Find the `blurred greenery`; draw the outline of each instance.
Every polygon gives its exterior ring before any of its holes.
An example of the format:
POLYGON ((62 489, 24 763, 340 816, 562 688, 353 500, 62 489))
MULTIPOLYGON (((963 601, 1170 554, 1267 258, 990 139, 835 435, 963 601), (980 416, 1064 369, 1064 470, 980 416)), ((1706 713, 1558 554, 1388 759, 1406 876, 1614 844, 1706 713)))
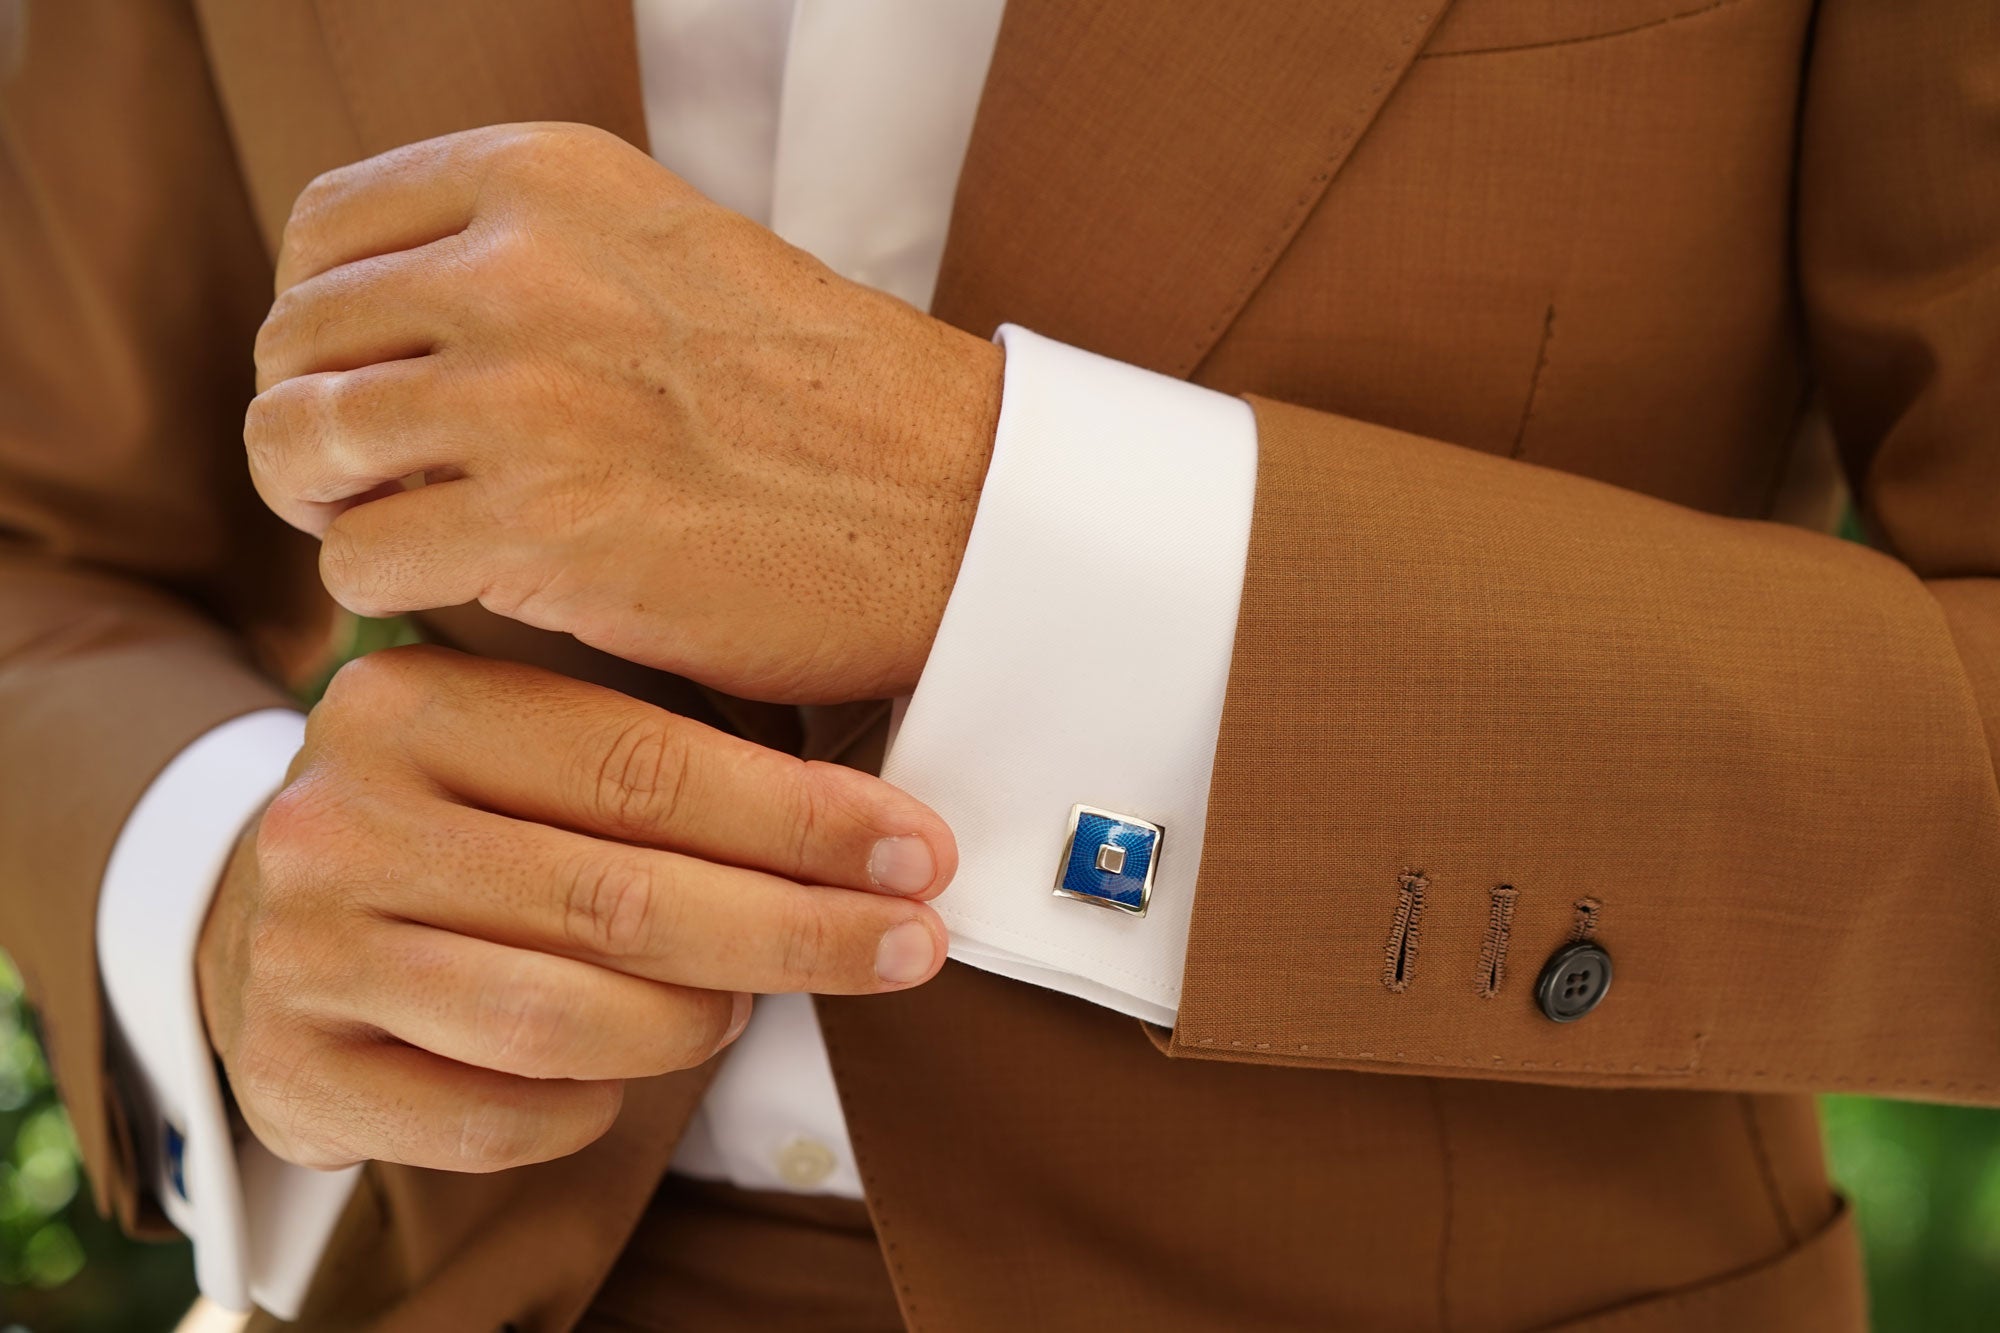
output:
MULTIPOLYGON (((50 1079, 16 969, 0 949, 0 1333, 150 1333, 172 1329, 196 1295, 189 1246, 135 1242, 96 1214, 81 1176, 75 1141, 50 1079)), ((322 673, 297 692, 303 705, 318 700, 333 672, 348 659, 382 648, 419 641, 411 622, 348 619, 345 640, 322 673)))
POLYGON ((1821 1105, 1833 1177, 1856 1203, 1877 1327, 1883 1333, 1952 1333, 2000 1328, 2000 1111, 1850 1097, 1826 1097, 1821 1105))
POLYGON ((195 1287, 187 1245, 145 1245, 125 1238, 113 1224, 98 1217, 89 1200, 67 1118, 56 1098, 14 967, 0 951, 0 1333, 150 1333, 171 1329, 193 1298, 195 1287))
MULTIPOLYGON (((1867 1257, 1868 1277, 1878 1333, 1984 1333, 2000 1326, 2000 1111, 1830 1096, 1821 1103, 1833 1176, 1856 1205, 1867 1257)), ((14 967, 0 952, 0 1333, 167 1333, 195 1295, 190 1250, 185 1244, 134 1243, 95 1215, 80 1177, 74 1140, 54 1093, 14 967)), ((357 622, 341 659, 416 638, 402 622, 357 622)), ((324 688, 324 676, 300 693, 308 703, 324 688)))

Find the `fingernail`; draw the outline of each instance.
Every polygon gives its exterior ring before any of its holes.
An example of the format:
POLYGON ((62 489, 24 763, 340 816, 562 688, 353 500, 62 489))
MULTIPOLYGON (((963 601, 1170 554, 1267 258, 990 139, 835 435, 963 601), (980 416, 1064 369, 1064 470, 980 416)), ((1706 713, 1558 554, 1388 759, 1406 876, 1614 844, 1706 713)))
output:
POLYGON ((893 893, 905 895, 919 893, 931 886, 936 874, 935 859, 926 841, 916 835, 883 838, 874 845, 869 862, 869 876, 875 887, 893 893))
POLYGON ((733 1013, 731 1025, 722 1043, 725 1047, 733 1042, 745 1028, 752 1014, 753 1006, 753 997, 748 993, 735 993, 733 1013))
POLYGON ((883 936, 878 947, 876 966, 878 976, 884 983, 905 984, 921 979, 931 971, 936 955, 935 937, 922 921, 908 921, 894 927, 883 936))

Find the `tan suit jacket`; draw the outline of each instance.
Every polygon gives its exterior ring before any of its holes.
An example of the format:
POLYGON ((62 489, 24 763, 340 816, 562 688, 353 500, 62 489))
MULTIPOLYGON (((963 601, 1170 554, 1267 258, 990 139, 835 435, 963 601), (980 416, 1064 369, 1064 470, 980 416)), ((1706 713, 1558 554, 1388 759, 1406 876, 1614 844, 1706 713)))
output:
MULTIPOLYGON (((874 1218, 911 1328, 1838 1329, 1863 1321, 1853 1232, 1823 1173, 1814 1090, 2000 1103, 2000 12, 1986 0, 1159 0, 1015 0, 1008 8, 963 176, 936 311, 982 335, 1002 320, 1256 400, 1262 452, 1254 532, 1178 1025, 1170 1032, 957 966, 917 992, 819 1006, 874 1218), (1537 971, 1587 917, 1618 965, 1614 992, 1583 1022, 1551 1024, 1530 996, 1537 971), (1885 555, 1825 535, 1837 506, 1830 436, 1885 555), (1418 931, 1384 960, 1408 871, 1426 879, 1418 931)), ((275 244, 293 196, 315 173, 409 141, 491 121, 586 120, 644 142, 628 0, 33 1, 0 104, 0 931, 27 971, 101 1200, 143 1221, 130 1132, 108 1090, 92 941, 93 894, 123 813, 177 747, 229 716, 270 704, 324 649, 330 619, 308 545, 258 508, 238 435, 275 244)), ((310 1329, 565 1328, 621 1248, 705 1085, 706 1069, 636 1084, 613 1131, 575 1157, 489 1177, 371 1168, 310 1298, 310 1329)), ((427 618, 445 643, 558 666, 787 746, 873 763, 881 710, 864 705, 798 724, 467 610, 427 618)))

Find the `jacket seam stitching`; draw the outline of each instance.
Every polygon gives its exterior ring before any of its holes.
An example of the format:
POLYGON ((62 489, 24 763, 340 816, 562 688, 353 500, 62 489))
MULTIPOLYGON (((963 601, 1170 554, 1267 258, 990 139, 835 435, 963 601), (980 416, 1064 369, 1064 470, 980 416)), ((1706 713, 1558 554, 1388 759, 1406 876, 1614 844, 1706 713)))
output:
MULTIPOLYGON (((1526 1070, 1540 1069, 1597 1073, 1630 1073, 1664 1075, 1690 1075, 1702 1070, 1697 1058, 1680 1065, 1606 1064, 1559 1061, 1510 1060, 1501 1056, 1457 1055, 1404 1051, 1342 1051, 1312 1043, 1249 1042, 1212 1036, 1187 1036, 1183 1043, 1195 1046, 1294 1053, 1320 1060, 1401 1061, 1471 1068, 1484 1066, 1526 1070)), ((1713 1074, 1753 1074, 1743 1070, 1708 1069, 1713 1074)), ((1753 1076, 1794 1077, 1783 1073, 1768 1076, 1765 1071, 1755 1071, 1753 1076)))
MULTIPOLYGON (((865 1169, 866 1155, 860 1147, 866 1136, 852 1117, 847 1120, 849 1142, 853 1148, 857 1175, 861 1178, 866 1202, 885 1264, 893 1280, 908 1333, 920 1333, 923 1326, 919 1319, 915 1296, 898 1253, 900 1246, 894 1238, 881 1191, 874 1172, 865 1169)), ((829 1065, 837 1070, 842 1042, 836 1031, 838 1023, 829 1024, 816 1004, 815 1012, 828 1053, 829 1065)))

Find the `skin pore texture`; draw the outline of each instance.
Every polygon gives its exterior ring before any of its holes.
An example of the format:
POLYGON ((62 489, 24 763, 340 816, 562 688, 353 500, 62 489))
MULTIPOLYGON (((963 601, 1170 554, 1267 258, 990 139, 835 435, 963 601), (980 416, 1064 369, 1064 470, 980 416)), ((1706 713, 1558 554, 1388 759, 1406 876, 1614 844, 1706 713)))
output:
POLYGON ((764 228, 710 202, 628 143, 589 127, 535 125, 486 128, 413 145, 319 178, 300 197, 283 241, 274 307, 257 341, 258 388, 244 432, 254 480, 267 503, 286 520, 323 538, 322 573, 332 595, 357 613, 387 615, 477 601, 496 612, 742 696, 803 703, 885 697, 913 687, 947 600, 975 511, 997 423, 1003 355, 996 346, 841 277, 764 228))

